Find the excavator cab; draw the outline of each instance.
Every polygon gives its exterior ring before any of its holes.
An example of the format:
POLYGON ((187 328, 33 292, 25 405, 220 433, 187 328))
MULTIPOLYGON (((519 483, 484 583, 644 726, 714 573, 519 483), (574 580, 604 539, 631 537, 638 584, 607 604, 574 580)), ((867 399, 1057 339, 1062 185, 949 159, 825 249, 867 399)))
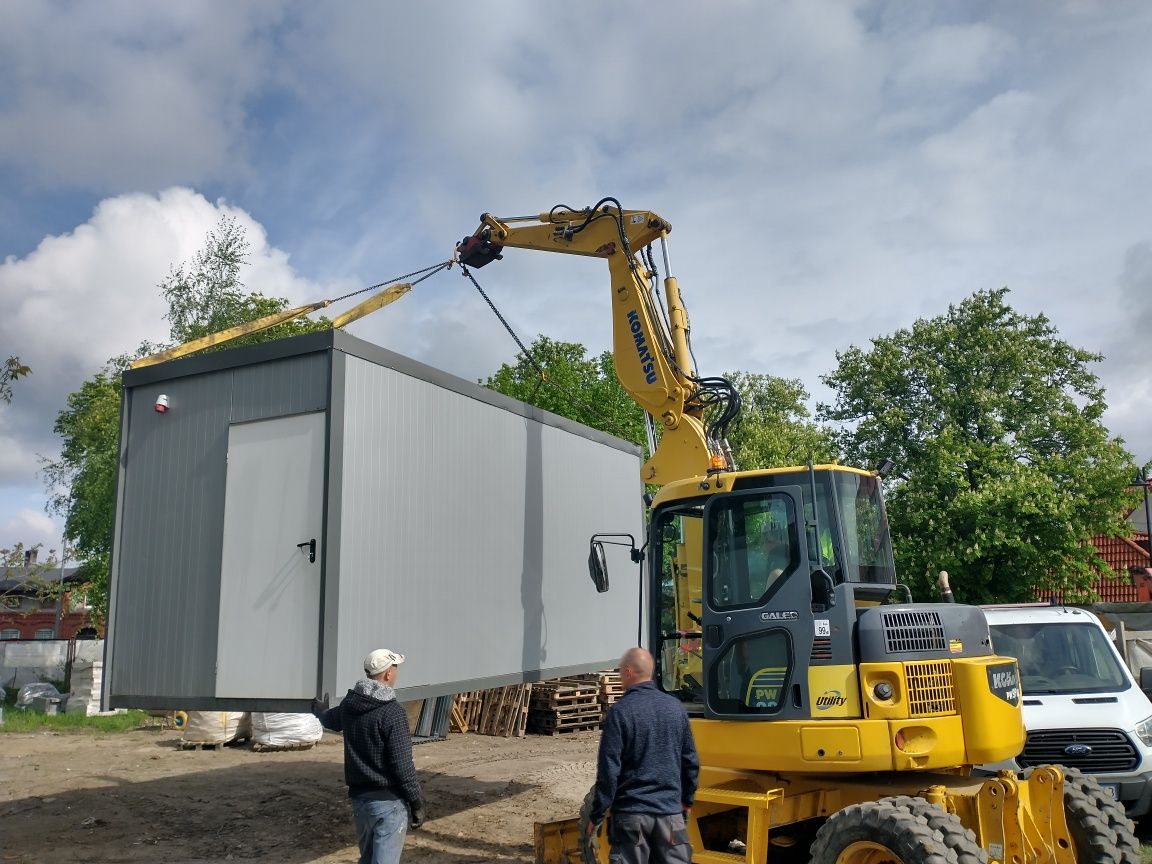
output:
MULTIPOLYGON (((855 682, 854 629, 858 607, 878 605, 899 594, 878 480, 874 475, 838 466, 740 472, 728 491, 678 498, 676 483, 660 495, 652 512, 649 559, 652 603, 649 621, 660 686, 684 699, 690 710, 705 717, 743 719, 798 719, 819 716, 859 716, 859 697, 844 689, 855 682), (823 689, 812 695, 810 679, 823 689)), ((698 483, 686 490, 699 493, 698 483)))

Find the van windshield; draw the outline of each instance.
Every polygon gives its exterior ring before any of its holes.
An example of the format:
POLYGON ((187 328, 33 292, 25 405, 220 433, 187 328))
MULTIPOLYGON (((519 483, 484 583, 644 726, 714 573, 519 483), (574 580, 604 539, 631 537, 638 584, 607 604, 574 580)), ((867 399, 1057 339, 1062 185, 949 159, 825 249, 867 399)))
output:
POLYGON ((990 627, 995 654, 1018 658, 1024 694, 1069 694, 1115 692, 1127 689, 1129 682, 1103 631, 1093 624, 1061 623, 1028 623, 1024 624, 995 624, 990 627))

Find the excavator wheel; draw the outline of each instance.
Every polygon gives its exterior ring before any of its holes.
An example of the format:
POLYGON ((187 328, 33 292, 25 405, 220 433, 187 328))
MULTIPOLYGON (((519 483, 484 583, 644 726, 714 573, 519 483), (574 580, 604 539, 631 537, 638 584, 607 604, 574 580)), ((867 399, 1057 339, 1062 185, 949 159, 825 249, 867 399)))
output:
POLYGON ((833 814, 818 831, 811 849, 811 864, 955 864, 939 834, 930 827, 927 820, 908 809, 886 801, 876 801, 849 806, 833 814))
POLYGON ((590 815, 595 793, 594 785, 584 798, 579 813, 579 827, 581 838, 581 856, 583 864, 599 864, 599 852, 601 844, 607 842, 603 823, 596 826, 594 831, 589 833, 588 826, 591 819, 590 815))
POLYGON ((906 796, 895 796, 881 799, 881 803, 888 803, 910 811, 916 816, 924 819, 932 830, 939 833, 944 846, 956 855, 957 864, 988 864, 989 859, 987 851, 979 846, 975 833, 963 825, 959 817, 920 797, 906 796))
MULTIPOLYGON (((1127 818, 1122 805, 1106 792, 1092 776, 1083 774, 1079 769, 1063 766, 1047 766, 1059 768, 1065 776, 1064 801, 1067 823, 1075 845, 1078 864, 1141 864, 1140 843, 1135 839, 1133 823, 1127 818)), ((1033 769, 1026 769, 1019 775, 1025 779, 1031 775, 1033 769)))

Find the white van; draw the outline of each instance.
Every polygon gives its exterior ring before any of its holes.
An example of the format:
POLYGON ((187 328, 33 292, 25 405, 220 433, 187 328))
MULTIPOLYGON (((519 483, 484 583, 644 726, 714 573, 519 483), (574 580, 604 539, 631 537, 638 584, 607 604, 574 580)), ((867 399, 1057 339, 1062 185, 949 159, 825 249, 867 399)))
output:
POLYGON ((1010 768, 1016 770, 1042 764, 1056 763, 1074 767, 1094 776, 1107 791, 1123 803, 1130 819, 1148 814, 1152 801, 1152 703, 1136 683, 1097 617, 1086 610, 1057 606, 984 607, 996 654, 1018 658, 1023 686, 1023 715, 1028 737, 1024 749, 1015 761, 982 766, 988 769, 1010 768))

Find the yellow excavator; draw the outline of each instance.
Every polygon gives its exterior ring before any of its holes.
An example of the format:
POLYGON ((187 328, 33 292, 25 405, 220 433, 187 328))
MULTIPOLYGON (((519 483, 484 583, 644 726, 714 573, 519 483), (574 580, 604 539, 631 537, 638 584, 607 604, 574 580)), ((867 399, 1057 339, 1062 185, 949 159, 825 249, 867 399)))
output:
MULTIPOLYGON (((688 823, 695 864, 1140 864, 1140 848, 1122 808, 1092 777, 1053 764, 1015 772, 982 773, 974 767, 1014 757, 1024 745, 1019 671, 1015 659, 994 655, 985 616, 979 608, 953 604, 916 604, 896 576, 878 474, 835 464, 739 471, 725 437, 738 416, 740 396, 728 380, 697 376, 692 358, 689 319, 668 263, 667 240, 672 225, 653 212, 624 210, 614 198, 592 206, 503 219, 485 214, 478 229, 457 245, 454 259, 426 270, 458 264, 468 273, 499 259, 508 247, 604 258, 609 265, 615 367, 623 387, 647 414, 651 454, 640 479, 659 489, 650 502, 648 537, 632 558, 645 561, 646 633, 656 664, 656 685, 684 701, 701 759, 700 784, 688 823), (662 297, 653 243, 662 251, 662 297)), ((136 361, 139 367, 209 348, 330 305, 322 301, 250 322, 136 361)), ((394 284, 332 321, 338 327, 391 303, 413 286, 394 284)), ((561 829, 537 837, 537 859, 546 862, 567 860, 570 842, 561 829)), ((606 843, 582 843, 586 825, 570 819, 568 827, 587 864, 607 861, 606 843)), ((588 568, 598 591, 609 588, 603 540, 592 538, 588 568)))
MULTIPOLYGON (((1057 765, 983 775, 973 767, 1015 756, 1024 746, 1020 679, 1015 659, 994 655, 982 610, 957 604, 916 604, 896 577, 878 474, 834 464, 738 471, 725 437, 739 410, 739 395, 728 380, 698 376, 692 358, 689 319, 668 264, 669 223, 653 212, 624 210, 614 198, 583 210, 560 207, 535 215, 505 218, 484 214, 478 229, 457 245, 456 259, 466 272, 498 260, 509 247, 604 258, 609 267, 615 365, 622 385, 648 416, 652 455, 642 467, 642 481, 655 486, 644 553, 647 630, 659 687, 681 699, 689 712, 702 767, 688 828, 696 864, 762 864, 776 859, 824 864, 1090 864, 1140 864, 1140 850, 1122 807, 1090 777, 1057 765), (662 289, 653 244, 661 247, 662 289)), ((598 590, 609 586, 602 540, 592 539, 589 566, 598 590)), ((585 860, 608 860, 602 843, 584 847, 585 860)), ((559 847, 540 849, 538 858, 559 857, 559 847)))

